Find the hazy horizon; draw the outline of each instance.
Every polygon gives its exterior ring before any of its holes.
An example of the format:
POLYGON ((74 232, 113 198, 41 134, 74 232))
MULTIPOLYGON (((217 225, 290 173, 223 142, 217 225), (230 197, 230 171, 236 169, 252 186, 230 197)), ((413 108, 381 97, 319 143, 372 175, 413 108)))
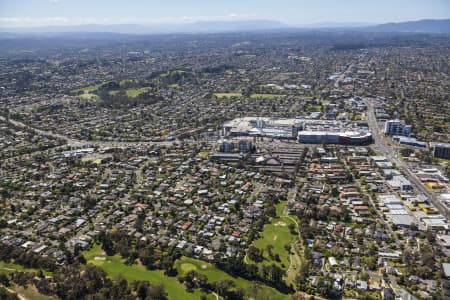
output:
POLYGON ((391 22, 400 22, 427 19, 450 19, 450 1, 440 0, 399 0, 395 1, 383 0, 376 1, 354 0, 318 0, 314 1, 292 0, 271 1, 267 0, 218 0, 213 2, 204 0, 183 0, 151 1, 136 0, 132 1, 114 0, 22 0, 9 1, 0 0, 0 27, 30 27, 97 24, 103 25, 112 24, 132 24, 145 25, 193 23, 201 21, 225 21, 268 20, 281 22, 286 24, 299 26, 304 25, 345 23, 350 24, 377 24, 391 22))

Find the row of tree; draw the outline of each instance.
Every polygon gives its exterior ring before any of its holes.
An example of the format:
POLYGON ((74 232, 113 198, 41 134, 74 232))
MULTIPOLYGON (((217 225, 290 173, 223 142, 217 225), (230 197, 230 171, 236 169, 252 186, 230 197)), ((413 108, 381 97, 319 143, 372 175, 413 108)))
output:
POLYGON ((147 241, 136 241, 128 235, 120 231, 116 232, 102 232, 98 237, 98 241, 102 244, 102 248, 109 257, 117 253, 118 253, 125 259, 128 264, 133 264, 138 259, 148 270, 161 269, 168 275, 176 276, 176 271, 173 266, 176 259, 181 258, 181 253, 174 247, 168 249, 164 252, 147 241))
MULTIPOLYGON (((133 300, 137 299, 148 300, 167 300, 167 294, 163 286, 159 285, 154 285, 145 281, 137 281, 130 284, 124 279, 111 280, 103 270, 93 265, 88 265, 82 269, 75 265, 63 267, 57 274, 52 277, 46 277, 41 274, 37 274, 30 272, 21 272, 17 271, 10 274, 8 280, 20 286, 26 287, 30 285, 34 285, 40 293, 64 299, 72 300, 86 299, 101 300, 105 299, 116 300, 133 300)), ((0 290, 0 299, 16 299, 14 298, 2 298, 0 290)))
POLYGON ((223 257, 216 257, 214 262, 220 269, 234 276, 238 276, 253 281, 259 281, 271 286, 283 292, 292 292, 291 288, 285 285, 283 278, 285 271, 274 264, 270 265, 265 265, 245 264, 241 258, 235 257, 221 258, 223 257))
POLYGON ((38 255, 27 249, 25 249, 11 245, 0 243, 0 261, 9 262, 14 262, 23 266, 29 268, 43 269, 49 271, 55 271, 56 267, 55 259, 47 256, 46 257, 38 255))

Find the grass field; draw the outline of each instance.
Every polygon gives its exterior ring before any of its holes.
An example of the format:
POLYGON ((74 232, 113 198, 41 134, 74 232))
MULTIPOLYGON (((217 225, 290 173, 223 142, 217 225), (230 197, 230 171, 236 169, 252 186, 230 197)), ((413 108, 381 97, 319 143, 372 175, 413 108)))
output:
MULTIPOLYGON (((250 94, 250 98, 257 99, 276 99, 276 98, 285 96, 286 95, 274 94, 252 94, 251 96, 250 94)), ((218 98, 221 99, 227 98, 227 99, 235 97, 242 97, 242 93, 232 92, 234 93, 229 92, 231 93, 214 93, 213 95, 218 98)))
MULTIPOLYGON (((95 85, 89 86, 79 89, 72 91, 75 93, 81 93, 79 96, 83 99, 98 99, 99 97, 98 95, 91 93, 99 89, 103 84, 99 84, 95 85)), ((139 95, 149 90, 149 88, 145 87, 141 87, 143 88, 137 88, 127 89, 126 91, 126 95, 131 98, 137 97, 139 95)), ((132 83, 136 81, 133 80, 123 80, 118 84, 122 86, 128 83, 132 83)), ((115 95, 120 92, 118 91, 120 90, 110 90, 108 93, 111 95, 115 95)))
MULTIPOLYGON (((138 96, 143 93, 147 92, 149 89, 145 87, 141 88, 136 88, 125 90, 127 96, 131 98, 134 98, 138 96)), ((109 94, 114 96, 120 92, 119 90, 112 90, 108 91, 109 94)))
POLYGON ((86 162, 91 162, 95 164, 101 164, 102 158, 98 157, 85 157, 81 159, 83 160, 81 161, 86 162))
POLYGON ((242 93, 214 93, 213 95, 218 98, 221 99, 225 98, 242 97, 242 93))
MULTIPOLYGON (((21 271, 33 272, 37 273, 39 270, 40 269, 30 268, 26 268, 23 266, 18 264, 12 263, 8 263, 1 261, 0 262, 0 273, 8 273, 12 272, 16 270, 21 271)), ((43 270, 44 275, 48 276, 52 275, 52 273, 47 271, 45 271, 43 270)))
POLYGON ((274 94, 253 94, 249 97, 252 98, 270 99, 274 99, 285 96, 286 95, 274 94))
POLYGON ((321 106, 319 105, 307 105, 306 109, 311 111, 320 112, 321 110, 321 106))
POLYGON ((99 98, 98 95, 93 94, 92 92, 97 90, 104 84, 99 84, 95 85, 89 86, 79 89, 75 90, 72 92, 79 94, 77 93, 83 92, 78 96, 84 99, 88 100, 93 99, 97 99, 99 98))
POLYGON ((126 90, 126 92, 127 96, 133 98, 138 96, 143 93, 147 92, 149 89, 146 87, 142 87, 144 88, 140 88, 130 89, 126 90))
POLYGON ((237 277, 233 277, 227 273, 218 269, 211 264, 201 260, 185 257, 183 257, 176 261, 175 266, 179 274, 184 274, 189 271, 194 270, 199 273, 203 274, 208 277, 209 282, 213 283, 225 279, 232 280, 236 285, 236 286, 244 289, 249 297, 256 299, 270 299, 277 300, 290 299, 290 296, 281 293, 275 289, 264 285, 259 285, 257 286, 252 282, 243 278, 237 277))
POLYGON ((127 84, 137 83, 139 81, 135 79, 124 79, 126 80, 121 80, 119 83, 120 86, 123 86, 127 84))
POLYGON ((99 89, 103 84, 98 84, 89 86, 79 89, 78 89, 73 92, 77 93, 82 91, 83 93, 87 93, 95 91, 99 89))
POLYGON ((295 225, 294 220, 290 217, 282 215, 286 201, 278 203, 277 208, 277 217, 271 218, 270 223, 265 226, 260 238, 254 241, 253 245, 258 248, 264 250, 263 256, 264 258, 263 264, 269 265, 274 263, 285 270, 287 270, 290 263, 289 252, 285 248, 285 244, 289 245, 296 240, 297 237, 291 233, 288 227, 290 223, 295 225), (280 262, 277 262, 270 257, 267 249, 268 244, 273 246, 272 252, 274 256, 278 254, 280 258, 280 262))
MULTIPOLYGON (((95 265, 101 268, 112 278, 116 278, 121 276, 131 282, 133 281, 144 280, 154 284, 163 284, 170 300, 187 299, 198 300, 204 293, 197 289, 192 293, 188 293, 183 285, 177 281, 176 277, 170 277, 163 274, 163 271, 159 270, 154 270, 150 271, 140 264, 128 265, 124 264, 123 259, 118 255, 110 256, 106 256, 103 252, 100 245, 95 245, 89 250, 83 253, 88 263, 95 265)), ((214 297, 209 299, 216 299, 214 297)))
MULTIPOLYGON (((155 284, 163 284, 171 300, 186 299, 198 300, 204 293, 197 289, 192 293, 188 293, 182 284, 179 283, 175 277, 169 277, 163 274, 163 271, 159 270, 150 271, 140 264, 136 264, 129 266, 124 264, 122 259, 119 255, 109 256, 104 255, 100 245, 94 245, 90 250, 83 252, 88 263, 95 265, 103 269, 112 279, 121 276, 130 282, 140 280, 145 280, 155 284)), ((215 282, 222 279, 228 279, 233 281, 239 287, 243 288, 253 299, 284 300, 290 299, 289 295, 282 294, 275 289, 264 285, 256 285, 248 280, 241 278, 235 278, 224 272, 218 269, 211 264, 197 259, 183 257, 175 262, 175 266, 181 276, 191 270, 194 270, 207 276, 210 282, 215 282)), ((208 299, 216 299, 215 295, 209 294, 208 299)))
POLYGON ((99 96, 95 94, 85 93, 81 94, 80 93, 79 97, 86 100, 99 99, 99 96))

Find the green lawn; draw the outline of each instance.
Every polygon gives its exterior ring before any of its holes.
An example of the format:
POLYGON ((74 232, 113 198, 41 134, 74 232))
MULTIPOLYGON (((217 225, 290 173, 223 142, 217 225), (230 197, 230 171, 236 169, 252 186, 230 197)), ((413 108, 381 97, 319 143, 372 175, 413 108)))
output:
POLYGON ((143 88, 128 89, 126 92, 127 96, 132 98, 136 97, 141 94, 146 92, 150 89, 146 87, 141 87, 143 88))
MULTIPOLYGON (((255 98, 266 99, 274 99, 276 98, 285 96, 286 95, 274 94, 260 94, 256 93, 251 95, 250 98, 257 99, 255 98)), ((214 93, 213 95, 218 98, 220 99, 238 97, 242 97, 242 93, 235 92, 231 92, 229 93, 214 93)))
POLYGON ((188 293, 183 285, 177 281, 176 277, 171 277, 164 275, 162 270, 154 270, 150 271, 140 264, 128 265, 124 264, 123 259, 118 255, 110 256, 106 256, 103 252, 100 245, 95 245, 89 250, 84 252, 84 255, 88 263, 95 265, 103 269, 110 277, 114 278, 121 276, 131 282, 133 281, 144 280, 154 284, 161 284, 163 285, 171 300, 185 299, 189 300, 190 299, 195 300, 200 299, 201 295, 204 293, 197 289, 192 293, 188 293))
POLYGON ((109 93, 107 94, 114 96, 118 94, 119 92, 119 90, 111 90, 107 92, 109 93))
POLYGON ((175 74, 183 74, 187 72, 183 70, 172 70, 174 71, 170 71, 162 74, 159 76, 162 78, 175 74))
POLYGON ((95 99, 99 99, 99 96, 95 94, 85 93, 84 93, 80 95, 79 94, 80 98, 87 100, 95 99))
MULTIPOLYGON (((81 92, 79 96, 83 99, 96 99, 100 98, 96 95, 91 92, 93 92, 99 89, 103 84, 99 84, 95 85, 89 86, 79 89, 72 91, 77 94, 81 92)), ((137 88, 127 89, 126 92, 127 96, 131 98, 137 97, 139 95, 149 90, 149 88, 145 87, 141 87, 143 88, 137 88)), ((108 93, 111 95, 115 95, 120 92, 118 91, 120 90, 110 90, 108 93)), ((135 82, 132 80, 124 80, 120 82, 121 86, 125 84, 131 82, 135 82)))
MULTIPOLYGON (((146 87, 142 87, 144 88, 137 88, 129 89, 125 91, 127 96, 131 98, 134 98, 138 96, 143 93, 147 92, 149 89, 146 87)), ((120 92, 119 90, 112 90, 108 91, 109 94, 114 96, 120 92)))
POLYGON ((126 80, 121 80, 119 83, 120 86, 123 86, 127 84, 130 84, 138 82, 138 80, 134 79, 124 79, 126 80))
POLYGON ((99 89, 103 84, 102 82, 102 84, 98 84, 89 86, 75 90, 74 92, 77 93, 82 91, 83 93, 87 93, 95 91, 99 89))
POLYGON ((319 105, 314 105, 308 104, 306 108, 306 110, 310 111, 319 112, 321 111, 321 106, 319 105))
MULTIPOLYGON (((7 263, 3 261, 0 261, 0 273, 9 273, 14 271, 15 270, 22 271, 33 272, 37 273, 39 270, 40 269, 30 268, 26 268, 23 266, 18 264, 12 263, 7 263)), ((43 270, 44 275, 49 276, 53 275, 52 274, 52 272, 45 271, 43 270)))
POLYGON ((294 218, 289 216, 283 215, 283 211, 287 201, 282 201, 277 206, 277 217, 271 218, 270 223, 265 226, 260 238, 254 241, 253 245, 258 248, 264 250, 263 254, 264 258, 263 264, 269 265, 274 263, 283 269, 287 270, 290 264, 289 253, 285 248, 285 244, 290 244, 295 241, 297 237, 291 233, 288 227, 290 223, 295 225, 294 218), (278 254, 281 262, 277 262, 270 257, 268 251, 266 250, 268 245, 272 245, 273 247, 272 251, 273 255, 278 254))
POLYGON ((242 97, 242 93, 214 93, 213 95, 218 98, 220 99, 225 98, 242 97))
POLYGON ((290 296, 281 293, 275 289, 261 284, 256 285, 253 282, 240 277, 234 277, 210 264, 201 260, 185 257, 183 257, 175 262, 175 266, 179 274, 183 275, 189 271, 194 270, 199 273, 203 274, 208 277, 209 282, 213 283, 225 279, 231 280, 235 283, 237 287, 243 288, 246 292, 248 296, 254 299, 269 299, 273 300, 290 299, 290 296))
POLYGON ((93 94, 92 92, 97 90, 104 84, 102 83, 103 84, 98 84, 89 86, 79 89, 73 91, 73 93, 79 94, 78 93, 82 92, 79 96, 83 99, 89 100, 92 99, 97 99, 99 98, 98 95, 93 94))
POLYGON ((251 98, 255 98, 270 99, 274 99, 285 96, 286 95, 276 94, 253 94, 249 97, 251 98))

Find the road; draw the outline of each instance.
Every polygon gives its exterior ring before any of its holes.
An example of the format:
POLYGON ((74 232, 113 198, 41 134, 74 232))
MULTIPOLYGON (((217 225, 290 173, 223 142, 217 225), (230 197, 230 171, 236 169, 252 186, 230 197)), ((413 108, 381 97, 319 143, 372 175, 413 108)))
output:
POLYGON ((297 182, 293 187, 289 189, 287 199, 287 204, 284 209, 283 214, 287 215, 289 214, 288 207, 290 204, 294 204, 296 200, 296 198, 298 187, 297 182))
MULTIPOLYGON (((146 145, 170 146, 181 141, 176 140, 172 141, 150 142, 149 141, 143 142, 136 142, 114 141, 89 141, 76 139, 65 136, 54 132, 42 130, 37 129, 17 120, 7 119, 0 115, 0 121, 8 122, 13 125, 19 127, 35 132, 41 135, 64 140, 67 142, 68 146, 75 147, 95 147, 95 146, 103 148, 114 147, 128 147, 146 145)), ((188 143, 198 143, 201 141, 188 141, 188 143)))
POLYGON ((353 63, 351 64, 350 64, 346 70, 337 78, 335 84, 334 83, 335 88, 339 88, 339 83, 343 81, 344 80, 346 75, 350 72, 354 65, 354 63, 353 63))
POLYGON ((371 146, 375 151, 380 152, 385 156, 392 162, 395 163, 398 168, 408 179, 413 185, 415 189, 419 191, 428 198, 431 202, 448 221, 449 215, 447 207, 442 204, 437 198, 436 195, 427 189, 416 175, 411 171, 409 167, 405 162, 401 160, 396 157, 396 151, 393 147, 388 144, 387 139, 381 131, 378 125, 375 114, 374 110, 374 106, 372 102, 368 99, 364 99, 367 106, 368 107, 367 120, 372 131, 372 135, 375 143, 371 146))

